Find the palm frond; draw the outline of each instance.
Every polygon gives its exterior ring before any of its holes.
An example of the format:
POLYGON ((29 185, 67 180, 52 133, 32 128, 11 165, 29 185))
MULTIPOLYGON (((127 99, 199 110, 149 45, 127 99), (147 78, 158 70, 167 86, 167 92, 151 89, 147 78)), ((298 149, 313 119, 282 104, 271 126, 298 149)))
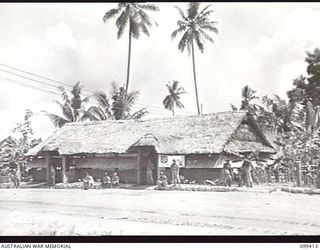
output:
POLYGON ((194 37, 197 45, 199 49, 201 52, 202 54, 204 50, 204 46, 200 38, 200 33, 196 30, 193 32, 195 33, 194 37))
POLYGON ((67 123, 71 122, 62 117, 48 112, 46 111, 41 111, 51 120, 55 127, 61 128, 63 126, 67 123))
POLYGON ((81 94, 82 86, 80 86, 80 82, 77 82, 73 87, 71 91, 71 92, 75 98, 75 96, 79 96, 81 94))
POLYGON ((119 14, 119 13, 121 10, 121 8, 117 8, 119 9, 112 9, 105 13, 104 18, 103 16, 103 21, 106 22, 108 22, 106 21, 112 18, 118 14, 119 14))
POLYGON ((199 12, 195 18, 196 19, 204 17, 202 16, 207 16, 211 14, 213 11, 214 10, 210 10, 208 11, 206 10, 212 6, 211 4, 209 5, 208 5, 199 12))
POLYGON ((136 101, 138 98, 140 94, 140 92, 136 90, 134 91, 132 91, 127 94, 126 107, 127 109, 131 109, 136 102, 136 101))
POLYGON ((129 19, 129 13, 130 13, 128 9, 126 9, 126 11, 125 9, 117 19, 116 22, 117 29, 118 27, 117 38, 119 39, 121 38, 128 23, 129 19))
POLYGON ((179 83, 178 81, 173 81, 172 87, 173 91, 176 91, 179 83))
MULTIPOLYGON (((201 25, 200 24, 201 29, 207 30, 213 32, 217 34, 219 33, 218 29, 212 24, 211 25, 212 21, 211 23, 205 23, 201 25)), ((216 23, 215 21, 214 23, 216 23)))
POLYGON ((151 4, 137 4, 139 8, 146 10, 153 11, 160 11, 159 7, 157 5, 151 4))
POLYGON ((74 109, 70 103, 65 103, 64 106, 64 108, 66 112, 67 115, 68 113, 68 116, 64 117, 67 119, 71 121, 71 122, 75 122, 76 120, 76 109, 74 109))
POLYGON ((209 15, 211 15, 214 11, 215 10, 210 10, 206 12, 201 15, 200 15, 195 19, 199 22, 205 22, 209 20, 209 15))
POLYGON ((176 99, 175 102, 176 106, 181 109, 185 107, 184 106, 180 100, 176 99))
POLYGON ((168 97, 167 95, 163 101, 163 104, 166 109, 172 111, 173 109, 174 101, 172 95, 168 95, 168 97))
POLYGON ((189 92, 185 91, 186 90, 182 87, 179 87, 176 91, 177 95, 187 94, 189 92))
POLYGON ((105 93, 101 91, 98 91, 96 92, 92 95, 89 97, 95 100, 98 104, 100 106, 104 108, 109 108, 110 106, 109 100, 108 99, 106 93, 105 93))
POLYGON ((140 36, 140 31, 141 25, 133 20, 134 19, 130 18, 130 26, 131 34, 133 38, 138 39, 140 36))
POLYGON ((148 112, 146 108, 143 108, 135 112, 131 115, 130 114, 130 119, 140 119, 144 117, 148 112))
POLYGON ((145 35, 150 36, 150 35, 146 26, 143 22, 142 24, 141 22, 140 27, 142 31, 145 35))
POLYGON ((65 103, 71 103, 71 101, 68 94, 65 89, 64 87, 60 86, 59 89, 61 92, 61 94, 62 98, 65 103))
POLYGON ((188 19, 181 8, 177 6, 174 7, 178 10, 178 11, 182 19, 187 22, 188 20, 188 19))
POLYGON ((171 39, 174 39, 177 35, 177 34, 182 32, 185 31, 186 27, 187 26, 180 26, 178 29, 174 30, 172 34, 171 35, 171 39))
POLYGON ((62 111, 62 113, 67 120, 72 121, 73 119, 73 114, 72 109, 68 103, 63 104, 58 101, 55 101, 55 103, 59 106, 61 111, 62 111))
POLYGON ((190 39, 189 34, 189 33, 190 32, 186 31, 180 40, 178 44, 178 48, 182 53, 188 45, 189 39, 190 39))
POLYGON ((214 43, 214 40, 205 32, 201 29, 199 29, 199 31, 203 37, 213 43, 214 43))
POLYGON ((152 25, 151 20, 151 19, 148 14, 141 10, 140 9, 137 13, 141 18, 141 20, 142 18, 141 23, 147 24, 145 25, 150 26, 152 25))
POLYGON ((80 119, 81 121, 86 120, 88 119, 92 121, 103 120, 107 120, 108 118, 104 112, 101 108, 95 106, 91 106, 88 110, 84 112, 84 113, 80 119))

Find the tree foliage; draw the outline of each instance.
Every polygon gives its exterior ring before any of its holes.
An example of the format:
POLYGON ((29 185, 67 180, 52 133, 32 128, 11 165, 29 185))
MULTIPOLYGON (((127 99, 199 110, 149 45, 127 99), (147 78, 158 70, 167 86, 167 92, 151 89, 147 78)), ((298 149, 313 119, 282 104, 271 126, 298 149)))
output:
MULTIPOLYGON (((159 9, 156 5, 130 2, 124 2, 118 4, 118 8, 111 9, 103 16, 103 21, 106 22, 110 19, 118 16, 116 20, 116 25, 118 30, 117 34, 117 38, 120 39, 124 33, 127 26, 129 31, 128 39, 128 54, 127 73, 127 77, 125 86, 124 99, 126 99, 128 94, 130 74, 131 56, 131 37, 138 39, 142 33, 149 36, 148 28, 152 26, 152 23, 158 24, 147 14, 146 10, 147 11, 159 11, 159 9)), ((127 101, 125 100, 121 102, 126 105, 127 101)), ((121 119, 125 119, 125 117, 121 117, 121 119)), ((122 109, 125 110, 126 106, 122 109)), ((125 111, 121 114, 124 115, 125 111)))
POLYGON ((56 127, 60 128, 66 124, 66 123, 82 121, 88 119, 93 119, 90 112, 88 112, 84 109, 84 105, 88 100, 88 98, 82 98, 81 94, 82 92, 82 87, 79 82, 73 86, 71 91, 68 93, 64 87, 60 87, 61 93, 62 102, 60 101, 55 101, 61 111, 62 115, 53 114, 46 111, 42 111, 53 123, 56 127))
POLYGON ((200 50, 202 54, 204 51, 204 42, 205 40, 209 41, 213 43, 214 41, 210 34, 211 33, 218 33, 218 29, 216 27, 217 22, 211 21, 209 17, 213 12, 213 10, 210 10, 211 5, 208 5, 201 10, 200 9, 200 2, 190 2, 186 14, 180 7, 176 7, 180 16, 180 19, 177 23, 178 28, 173 31, 170 38, 174 39, 178 34, 181 34, 181 37, 178 43, 178 49, 182 52, 187 48, 188 52, 192 54, 193 72, 195 91, 196 102, 198 114, 200 115, 200 110, 197 81, 196 76, 195 59, 194 42, 200 50))
POLYGON ((184 108, 184 106, 181 101, 181 99, 180 101, 181 95, 185 94, 186 92, 183 87, 178 87, 179 83, 178 81, 173 81, 173 82, 171 85, 170 82, 167 84, 166 85, 169 92, 169 93, 165 98, 163 101, 163 104, 166 109, 172 111, 174 117, 175 113, 175 107, 182 108, 184 108))
POLYGON ((152 4, 137 3, 131 2, 123 2, 118 4, 118 8, 112 9, 105 13, 104 18, 103 16, 103 21, 106 22, 110 19, 117 17, 116 22, 117 30, 118 28, 117 37, 118 39, 122 37, 127 27, 129 26, 129 33, 133 38, 138 39, 142 33, 149 36, 148 27, 151 27, 153 23, 157 24, 147 13, 146 11, 159 11, 159 9, 156 5, 152 4))
POLYGON ((33 132, 31 120, 33 113, 29 110, 25 111, 24 119, 22 123, 17 123, 15 127, 11 130, 17 135, 15 137, 11 136, 3 140, 0 144, 0 170, 1 174, 7 175, 11 173, 13 169, 19 168, 23 175, 25 174, 25 170, 27 165, 27 161, 25 155, 29 149, 37 145, 41 142, 41 139, 37 139, 33 137, 33 132))
POLYGON ((174 7, 177 9, 181 19, 177 23, 178 28, 171 34, 173 40, 178 34, 182 34, 178 44, 178 49, 182 52, 187 48, 188 52, 191 53, 192 43, 195 42, 197 46, 202 53, 204 52, 204 41, 206 40, 213 43, 214 41, 210 34, 211 32, 218 34, 218 30, 216 27, 217 21, 211 21, 209 17, 214 11, 210 9, 211 5, 208 5, 201 10, 200 9, 200 2, 191 2, 188 9, 186 14, 180 7, 174 7))
POLYGON ((94 120, 103 120, 112 119, 116 120, 125 119, 140 119, 147 114, 147 109, 143 108, 133 112, 134 107, 139 96, 140 92, 135 90, 129 92, 125 99, 125 91, 123 87, 119 87, 119 85, 113 82, 112 87, 110 93, 110 98, 108 98, 106 93, 102 92, 97 92, 93 94, 90 98, 96 102, 98 106, 93 106, 87 111, 91 112, 91 118, 94 117, 93 121, 94 120))

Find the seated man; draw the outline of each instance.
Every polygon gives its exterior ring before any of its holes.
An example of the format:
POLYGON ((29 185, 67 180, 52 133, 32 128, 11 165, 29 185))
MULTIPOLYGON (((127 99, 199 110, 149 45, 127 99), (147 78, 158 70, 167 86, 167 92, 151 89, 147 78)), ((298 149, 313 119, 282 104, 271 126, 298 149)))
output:
POLYGON ((92 176, 90 176, 88 172, 87 172, 85 177, 83 181, 84 187, 85 191, 86 190, 93 187, 94 183, 94 180, 92 176))
POLYGON ((114 187, 118 187, 119 185, 120 179, 118 175, 116 174, 118 173, 114 173, 112 177, 112 186, 114 187))
POLYGON ((109 175, 107 174, 109 173, 105 173, 105 175, 102 180, 102 188, 111 188, 111 179, 109 175))
POLYGON ((159 191, 160 190, 165 190, 166 187, 168 183, 167 182, 167 178, 163 171, 161 173, 160 171, 160 176, 157 183, 159 191))

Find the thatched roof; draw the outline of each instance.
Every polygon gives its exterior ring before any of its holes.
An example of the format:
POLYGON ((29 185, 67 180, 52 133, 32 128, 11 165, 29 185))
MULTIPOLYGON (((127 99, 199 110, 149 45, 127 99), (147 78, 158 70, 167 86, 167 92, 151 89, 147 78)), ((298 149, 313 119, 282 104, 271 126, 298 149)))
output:
POLYGON ((272 147, 261 131, 257 131, 257 127, 253 128, 242 129, 243 136, 234 136, 247 117, 245 111, 231 111, 199 116, 190 116, 143 120, 125 120, 120 121, 112 120, 93 122, 68 123, 54 134, 50 137, 28 152, 28 155, 37 155, 44 151, 56 151, 63 155, 70 155, 84 153, 125 153, 138 146, 154 146, 156 151, 163 154, 201 154, 226 152, 235 153, 245 150, 253 151, 260 150, 267 152, 274 152, 272 147), (251 134, 247 136, 244 134, 251 134))

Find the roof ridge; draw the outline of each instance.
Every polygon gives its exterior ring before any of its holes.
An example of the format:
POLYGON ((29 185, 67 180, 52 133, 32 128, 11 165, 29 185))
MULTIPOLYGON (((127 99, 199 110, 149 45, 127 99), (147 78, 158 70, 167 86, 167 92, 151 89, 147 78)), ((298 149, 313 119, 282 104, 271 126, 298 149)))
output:
POLYGON ((90 121, 74 122, 66 123, 65 126, 72 126, 87 125, 91 125, 107 123, 115 124, 128 123, 130 122, 135 123, 143 122, 156 121, 176 120, 180 119, 184 119, 199 118, 208 117, 216 115, 226 114, 230 113, 231 114, 239 114, 243 113, 245 115, 247 112, 243 110, 238 110, 234 111, 222 111, 214 113, 210 113, 199 115, 184 115, 172 117, 157 117, 145 119, 117 120, 110 120, 90 121))

